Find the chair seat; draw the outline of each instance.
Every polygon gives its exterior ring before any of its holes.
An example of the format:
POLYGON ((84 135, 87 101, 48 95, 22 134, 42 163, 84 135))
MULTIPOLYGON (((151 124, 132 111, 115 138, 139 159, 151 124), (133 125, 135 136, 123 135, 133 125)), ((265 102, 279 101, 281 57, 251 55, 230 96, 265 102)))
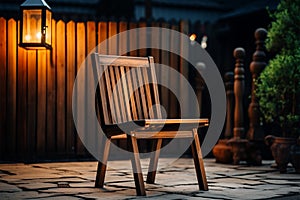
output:
POLYGON ((105 132, 109 133, 108 137, 112 137, 112 139, 121 138, 126 138, 125 134, 135 134, 135 137, 140 138, 149 138, 152 134, 152 137, 174 138, 183 137, 193 137, 189 134, 184 134, 185 130, 191 130, 194 128, 208 126, 208 119, 144 119, 142 120, 138 120, 127 122, 116 124, 107 125, 103 126, 105 132))

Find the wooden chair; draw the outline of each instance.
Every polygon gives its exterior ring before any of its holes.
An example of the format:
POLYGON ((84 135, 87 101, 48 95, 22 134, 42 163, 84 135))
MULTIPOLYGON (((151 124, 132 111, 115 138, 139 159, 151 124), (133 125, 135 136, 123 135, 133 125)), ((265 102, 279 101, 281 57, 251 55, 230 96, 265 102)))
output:
POLYGON ((197 132, 197 128, 203 126, 208 126, 208 119, 163 119, 159 105, 156 109, 151 109, 152 105, 160 104, 157 85, 151 83, 156 83, 156 77, 153 57, 136 57, 120 56, 102 55, 95 53, 92 56, 92 63, 94 72, 102 75, 99 81, 98 106, 100 110, 101 126, 105 133, 107 138, 103 150, 103 154, 102 162, 98 162, 98 166, 95 184, 95 187, 103 188, 106 169, 106 164, 108 159, 110 144, 112 139, 126 138, 130 148, 134 154, 131 159, 137 195, 142 196, 146 195, 139 155, 137 139, 154 139, 154 151, 151 155, 148 173, 146 183, 154 183, 162 141, 165 138, 193 138, 191 146, 199 187, 200 190, 208 190, 208 188, 199 140, 197 132), (177 130, 180 124, 180 131, 177 130), (184 131, 181 131, 183 126, 184 131))

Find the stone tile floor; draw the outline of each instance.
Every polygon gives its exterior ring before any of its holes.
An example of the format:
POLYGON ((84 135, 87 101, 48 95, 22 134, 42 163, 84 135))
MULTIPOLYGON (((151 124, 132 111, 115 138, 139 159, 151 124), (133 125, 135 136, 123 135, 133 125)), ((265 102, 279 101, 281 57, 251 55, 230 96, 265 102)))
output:
MULTIPOLYGON (((294 174, 291 168, 287 174, 281 174, 275 169, 270 167, 274 161, 264 161, 262 166, 230 165, 217 164, 213 159, 205 159, 205 165, 209 187, 209 191, 198 191, 198 188, 192 159, 184 158, 179 159, 172 163, 170 159, 162 158, 160 161, 159 170, 156 180, 156 184, 146 184, 147 197, 135 197, 134 181, 132 177, 130 161, 109 161, 105 187, 104 189, 93 188, 97 162, 75 162, 53 163, 23 164, 0 164, 0 199, 60 199, 64 200, 73 199, 274 199, 300 199, 300 174, 294 174)), ((144 175, 146 175, 148 159, 142 159, 142 163, 144 175)))

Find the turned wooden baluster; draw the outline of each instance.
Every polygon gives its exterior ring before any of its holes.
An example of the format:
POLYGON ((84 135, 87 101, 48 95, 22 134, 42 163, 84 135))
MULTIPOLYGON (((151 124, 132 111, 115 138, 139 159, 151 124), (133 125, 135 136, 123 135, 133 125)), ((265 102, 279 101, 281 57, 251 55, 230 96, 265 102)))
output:
POLYGON ((248 111, 249 121, 249 129, 247 134, 247 138, 250 140, 263 140, 264 138, 264 134, 262 129, 260 125, 260 119, 259 106, 256 95, 255 96, 256 85, 255 83, 259 75, 266 65, 265 43, 266 35, 267 37, 267 32, 266 30, 262 28, 258 28, 255 32, 256 46, 256 50, 253 55, 253 60, 250 65, 250 71, 252 75, 252 80, 251 101, 248 111))
POLYGON ((224 76, 226 93, 227 107, 226 106, 227 111, 226 116, 226 125, 224 135, 225 138, 228 139, 232 137, 233 123, 233 117, 234 99, 233 83, 234 77, 234 73, 232 72, 226 72, 224 76))
POLYGON ((234 127, 233 134, 234 132, 234 137, 228 141, 228 144, 230 144, 233 155, 233 163, 238 165, 241 160, 245 160, 247 159, 247 155, 246 151, 248 143, 248 139, 244 139, 244 130, 243 107, 244 85, 244 63, 243 65, 245 54, 245 50, 242 48, 236 48, 234 51, 234 56, 236 59, 235 69, 234 72, 234 93, 235 97, 234 120, 234 127))
POLYGON ((244 73, 244 63, 243 65, 245 54, 245 50, 242 48, 236 48, 234 51, 234 56, 236 59, 236 61, 234 73, 234 89, 235 99, 234 120, 234 137, 237 138, 243 138, 244 136, 244 127, 243 106, 244 86, 244 78, 245 80, 244 73))

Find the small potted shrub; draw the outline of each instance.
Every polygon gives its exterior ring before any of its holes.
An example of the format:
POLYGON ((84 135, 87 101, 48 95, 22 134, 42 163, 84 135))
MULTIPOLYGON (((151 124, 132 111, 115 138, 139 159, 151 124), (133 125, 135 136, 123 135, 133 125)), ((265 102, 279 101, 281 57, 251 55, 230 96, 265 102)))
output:
MULTIPOLYGON (((291 161, 290 158, 291 146, 296 144, 300 136, 300 25, 300 16, 299 12, 300 8, 300 0, 282 0, 279 4, 275 12, 269 15, 274 19, 268 31, 266 46, 268 50, 275 53, 275 57, 271 59, 268 65, 261 74, 257 83, 257 88, 256 93, 259 101, 260 109, 264 122, 275 125, 279 127, 278 131, 282 137, 276 137, 269 134, 265 139, 267 144, 271 146, 272 154, 281 172, 285 172, 287 164, 291 161)), ((278 133, 269 133, 274 135, 278 135, 278 133)), ((297 149, 295 146, 291 149, 297 149)))

